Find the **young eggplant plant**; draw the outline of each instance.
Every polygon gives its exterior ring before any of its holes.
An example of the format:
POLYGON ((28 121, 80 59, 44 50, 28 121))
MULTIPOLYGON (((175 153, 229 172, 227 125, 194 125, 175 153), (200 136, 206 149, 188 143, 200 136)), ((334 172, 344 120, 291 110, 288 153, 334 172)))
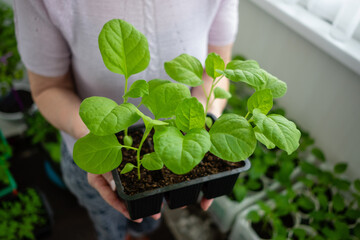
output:
POLYGON ((154 79, 149 81, 137 80, 128 88, 128 81, 129 77, 146 69, 150 60, 150 55, 146 37, 127 22, 115 18, 105 24, 99 36, 99 47, 105 66, 112 72, 124 75, 125 81, 125 87, 123 96, 124 102, 119 105, 111 99, 96 96, 85 99, 80 105, 80 116, 90 131, 90 133, 75 143, 73 156, 76 164, 81 168, 90 173, 101 174, 108 172, 118 167, 122 161, 122 148, 136 150, 137 164, 127 163, 121 172, 123 174, 137 168, 139 180, 141 166, 149 170, 158 170, 165 166, 176 174, 183 174, 187 173, 200 163, 208 151, 222 159, 233 162, 244 160, 254 152, 258 140, 270 148, 278 147, 284 150, 289 154, 296 150, 299 145, 300 132, 296 127, 294 123, 279 115, 266 115, 272 107, 274 97, 280 97, 286 93, 286 84, 259 67, 255 61, 246 61, 234 60, 226 65, 219 55, 211 52, 206 59, 205 66, 206 73, 213 79, 209 93, 206 92, 202 78, 204 70, 200 61, 194 57, 187 54, 183 54, 164 64, 165 72, 178 83, 160 79, 154 79), (211 126, 206 118, 206 114, 211 104, 211 96, 218 98, 229 98, 231 94, 216 85, 225 77, 233 81, 242 81, 253 87, 256 91, 248 102, 248 113, 245 117, 234 114, 224 114, 211 126), (138 147, 133 147, 131 137, 127 135, 127 129, 141 118, 144 122, 145 130, 138 147), (202 85, 207 100, 205 110, 201 103, 190 94, 189 86, 193 87, 202 85), (153 136, 154 152, 140 156, 142 146, 152 129, 156 130, 153 136), (147 107, 154 114, 154 119, 146 115, 139 110, 140 105, 147 107), (137 107, 128 102, 128 98, 141 98, 141 104, 137 107), (124 144, 119 143, 115 134, 124 130, 124 144), (205 121, 210 129, 209 133, 205 129, 205 121))

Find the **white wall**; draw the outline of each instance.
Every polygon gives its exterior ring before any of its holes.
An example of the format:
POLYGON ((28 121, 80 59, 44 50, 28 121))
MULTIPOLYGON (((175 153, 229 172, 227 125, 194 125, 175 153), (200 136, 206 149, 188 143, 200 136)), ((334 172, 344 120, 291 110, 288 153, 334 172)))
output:
POLYGON ((289 118, 294 119, 304 129, 308 131, 316 140, 316 145, 324 151, 328 160, 332 162, 346 161, 350 164, 348 174, 353 177, 360 177, 360 76, 356 74, 269 15, 248 0, 240 0, 240 17, 238 38, 234 47, 234 54, 244 54, 247 58, 257 60, 261 66, 288 84, 288 93, 278 101, 287 111, 289 118))

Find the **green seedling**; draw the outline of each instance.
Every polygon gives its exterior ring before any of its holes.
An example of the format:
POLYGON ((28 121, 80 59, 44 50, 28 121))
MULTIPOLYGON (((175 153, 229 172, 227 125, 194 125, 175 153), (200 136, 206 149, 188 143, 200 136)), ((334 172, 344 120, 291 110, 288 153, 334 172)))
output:
POLYGON ((105 24, 99 36, 99 47, 105 65, 110 71, 123 75, 125 80, 125 87, 123 95, 123 104, 118 104, 110 99, 96 96, 85 99, 80 105, 80 116, 90 131, 88 135, 78 140, 74 147, 74 159, 77 165, 86 171, 97 174, 102 174, 110 171, 118 167, 122 161, 122 149, 136 150, 137 164, 127 163, 121 171, 122 175, 137 168, 139 179, 141 166, 149 170, 161 169, 164 165, 176 174, 183 174, 187 173, 200 163, 204 156, 208 151, 225 161, 236 162, 247 159, 254 151, 258 140, 269 148, 277 147, 291 154, 299 147, 300 132, 293 123, 281 115, 273 114, 268 114, 273 104, 273 98, 278 98, 284 95, 286 91, 286 84, 264 70, 253 60, 244 61, 234 60, 226 64, 220 56, 214 53, 209 54, 205 62, 205 71, 212 79, 211 88, 209 94, 205 90, 203 78, 204 69, 200 61, 194 57, 187 54, 183 54, 164 64, 165 71, 177 84, 168 80, 154 79, 149 81, 137 80, 129 88, 128 83, 129 77, 146 69, 150 60, 147 38, 130 24, 122 20, 114 19, 105 24), (244 82, 253 88, 256 92, 248 99, 246 116, 235 114, 224 114, 212 124, 206 119, 206 115, 212 103, 211 96, 218 98, 228 98, 232 95, 216 85, 225 77, 235 82, 244 82), (138 147, 134 147, 129 137, 127 129, 141 118, 145 125, 145 130, 140 143, 138 147), (140 152, 145 141, 152 129, 156 130, 153 136, 154 152, 141 157, 140 152), (207 100, 204 107, 196 98, 191 97, 189 87, 202 86, 207 100), (147 116, 138 109, 141 104, 146 107, 154 114, 154 119, 147 116), (125 141, 120 144, 114 134, 124 130, 125 141), (139 107, 128 102, 129 98, 142 98, 139 107), (205 122, 210 131, 206 131, 205 122))

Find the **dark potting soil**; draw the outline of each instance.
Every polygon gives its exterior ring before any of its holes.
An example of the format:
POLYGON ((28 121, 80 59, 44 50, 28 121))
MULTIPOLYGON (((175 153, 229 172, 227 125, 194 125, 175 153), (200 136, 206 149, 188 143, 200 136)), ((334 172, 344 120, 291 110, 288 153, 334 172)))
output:
POLYGON ((263 218, 259 221, 260 222, 254 223, 252 221, 251 225, 254 230, 258 235, 260 238, 265 239, 271 239, 273 234, 273 228, 271 224, 263 218))
MULTIPOLYGON (((13 113, 22 111, 21 108, 14 95, 13 92, 9 92, 9 94, 1 98, 0 99, 0 111, 2 112, 9 113, 13 113)), ((16 90, 17 93, 22 103, 24 108, 23 110, 27 110, 32 106, 33 102, 30 91, 20 90, 16 90)))
POLYGON ((274 179, 275 175, 280 169, 281 168, 277 165, 274 165, 270 166, 267 170, 265 174, 266 176, 267 177, 271 179, 274 179))
MULTIPOLYGON (((138 193, 147 191, 190 180, 230 170, 241 167, 245 165, 243 161, 235 163, 224 161, 210 153, 206 153, 204 158, 193 170, 186 174, 182 175, 176 175, 164 166, 161 170, 150 171, 142 167, 140 172, 141 178, 139 181, 138 174, 136 169, 126 174, 120 174, 121 181, 124 188, 124 192, 128 195, 134 195, 138 193)), ((131 163, 137 166, 136 154, 136 150, 128 150, 123 148, 122 151, 123 157, 123 161, 118 169, 119 173, 122 170, 126 163, 131 163)), ((152 133, 150 133, 142 148, 141 156, 154 151, 152 143, 152 133)), ((133 147, 138 147, 142 137, 142 132, 138 130, 131 133, 133 140, 133 147)), ((123 135, 117 135, 119 142, 123 143, 123 135)))
POLYGON ((285 227, 290 228, 291 228, 295 225, 294 218, 291 214, 286 214, 288 215, 281 216, 279 217, 285 227))

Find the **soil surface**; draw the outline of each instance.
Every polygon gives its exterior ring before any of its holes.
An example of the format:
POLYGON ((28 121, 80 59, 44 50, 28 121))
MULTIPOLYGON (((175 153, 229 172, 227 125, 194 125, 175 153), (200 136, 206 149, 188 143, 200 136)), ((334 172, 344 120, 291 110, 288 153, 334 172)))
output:
POLYGON ((265 239, 271 239, 273 234, 273 228, 271 224, 263 218, 259 222, 255 223, 252 222, 251 225, 252 227, 256 232, 260 238, 265 239))
MULTIPOLYGON (((134 195, 138 193, 186 181, 222 172, 241 167, 245 165, 244 161, 233 163, 221 159, 208 152, 206 153, 204 158, 193 170, 186 174, 182 175, 176 175, 164 166, 161 170, 150 171, 141 167, 141 178, 139 181, 136 169, 128 173, 119 175, 124 188, 124 192, 129 195, 134 195)), ((132 150, 128 150, 123 148, 122 152, 123 156, 123 160, 118 170, 119 174, 127 162, 137 165, 136 158, 136 151, 132 150)), ((143 145, 141 155, 153 152, 152 135, 154 133, 150 133, 147 139, 143 145)), ((142 137, 142 130, 137 130, 128 134, 133 137, 133 147, 138 147, 142 137)), ((117 136, 120 143, 123 143, 123 136, 118 134, 117 136)))

